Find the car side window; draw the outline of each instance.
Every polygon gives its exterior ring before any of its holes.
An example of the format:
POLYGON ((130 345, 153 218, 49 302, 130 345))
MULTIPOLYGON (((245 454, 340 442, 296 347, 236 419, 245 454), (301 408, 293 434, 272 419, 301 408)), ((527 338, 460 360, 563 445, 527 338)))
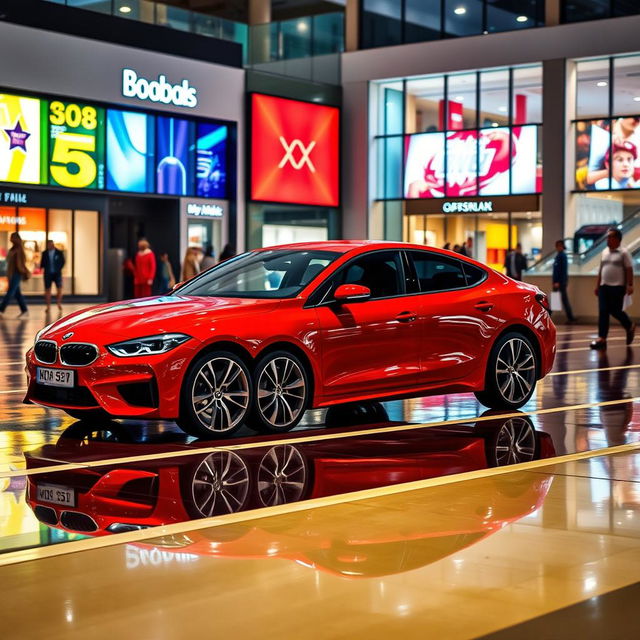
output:
POLYGON ((467 286, 475 286, 484 280, 486 276, 486 272, 482 269, 474 265, 465 262, 463 265, 467 283, 467 286))
POLYGON ((379 299, 404 294, 403 281, 403 275, 400 252, 396 251, 376 251, 362 256, 354 260, 344 267, 336 280, 336 286, 343 284, 356 284, 368 287, 371 291, 371 299, 379 299))
POLYGON ((457 260, 452 259, 432 253, 414 251, 410 252, 420 287, 420 292, 435 292, 453 290, 467 287, 467 283, 461 262, 457 260))

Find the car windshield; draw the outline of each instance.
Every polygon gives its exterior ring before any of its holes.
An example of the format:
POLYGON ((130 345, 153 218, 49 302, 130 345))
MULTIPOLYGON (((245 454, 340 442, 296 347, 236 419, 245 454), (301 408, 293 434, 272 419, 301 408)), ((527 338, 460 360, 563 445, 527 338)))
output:
POLYGON ((209 270, 183 285, 173 293, 179 295, 255 298, 281 298, 294 297, 314 278, 341 254, 336 252, 313 250, 277 250, 272 250, 246 253, 225 262, 209 270))

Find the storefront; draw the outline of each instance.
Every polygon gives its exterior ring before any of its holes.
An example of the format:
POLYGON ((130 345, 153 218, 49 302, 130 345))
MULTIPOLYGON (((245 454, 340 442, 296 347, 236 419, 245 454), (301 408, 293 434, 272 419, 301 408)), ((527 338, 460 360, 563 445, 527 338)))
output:
POLYGON ((384 239, 394 239, 455 249, 464 245, 468 254, 492 266, 501 267, 508 250, 520 243, 530 263, 541 257, 542 229, 539 195, 542 191, 541 136, 542 102, 542 65, 516 67, 376 82, 371 84, 372 120, 375 151, 370 163, 373 196, 369 222, 370 236, 384 239))
POLYGON ((16 55, 0 63, 0 289, 6 290, 6 256, 11 232, 18 231, 24 242, 32 277, 24 285, 25 294, 42 294, 43 288, 39 259, 49 238, 64 254, 63 285, 68 295, 113 298, 129 291, 104 275, 118 269, 118 262, 135 255, 138 238, 147 238, 156 254, 167 252, 176 274, 188 245, 211 246, 216 256, 227 242, 236 243, 238 228, 238 138, 241 134, 237 120, 243 104, 243 70, 214 64, 189 60, 2 23, 0 34, 16 55), (27 47, 47 49, 37 55, 51 66, 47 69, 30 67, 27 47))
POLYGON ((247 244, 249 248, 300 242, 321 241, 340 237, 340 111, 337 107, 258 93, 252 93, 249 98, 250 110, 250 137, 251 141, 250 186, 247 226, 247 244))

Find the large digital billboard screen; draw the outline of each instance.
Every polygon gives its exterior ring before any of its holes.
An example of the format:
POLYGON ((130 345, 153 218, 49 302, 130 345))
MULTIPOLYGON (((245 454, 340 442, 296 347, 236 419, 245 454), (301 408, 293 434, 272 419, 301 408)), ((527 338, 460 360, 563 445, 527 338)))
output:
POLYGON ((193 193, 193 141, 194 124, 187 120, 170 117, 159 117, 156 120, 156 193, 185 196, 193 193))
POLYGON ((339 108, 260 94, 253 94, 251 100, 251 200, 325 206, 338 206, 340 161, 339 154, 339 108))
POLYGON ((538 134, 536 125, 512 128, 504 127, 450 132, 446 134, 437 132, 411 135, 406 138, 405 153, 404 198, 470 197, 480 195, 501 195, 535 193, 541 191, 541 168, 538 162, 537 138, 538 134))
POLYGON ((576 190, 608 190, 640 188, 640 117, 626 117, 613 120, 604 119, 576 122, 576 190))
POLYGON ((153 117, 142 113, 108 109, 107 114, 107 190, 144 193, 154 191, 154 134, 153 117))
POLYGON ((51 101, 48 108, 49 136, 49 183, 52 185, 73 188, 81 188, 104 189, 104 109, 90 105, 73 102, 51 101))
POLYGON ((42 166, 42 146, 41 101, 38 99, 8 94, 0 94, 0 181, 30 184, 41 184, 42 166))
POLYGON ((198 123, 196 137, 196 196, 206 198, 217 198, 222 199, 226 198, 227 172, 227 148, 228 126, 211 123, 198 123))

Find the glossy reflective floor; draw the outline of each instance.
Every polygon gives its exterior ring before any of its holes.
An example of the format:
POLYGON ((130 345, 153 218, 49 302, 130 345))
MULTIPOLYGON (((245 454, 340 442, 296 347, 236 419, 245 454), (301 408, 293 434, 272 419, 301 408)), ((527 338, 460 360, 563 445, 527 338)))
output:
POLYGON ((0 416, 0 638, 124 637, 173 638, 228 633, 240 637, 387 637, 401 633, 409 637, 474 638, 578 637, 559 630, 588 622, 579 637, 638 637, 633 617, 608 614, 633 600, 640 570, 640 346, 626 348, 621 330, 614 330, 606 355, 588 350, 594 327, 559 327, 558 354, 553 373, 540 383, 531 401, 519 412, 502 415, 486 411, 471 395, 444 396, 336 408, 308 413, 298 430, 275 438, 259 438, 249 430, 230 440, 200 441, 184 436, 172 423, 116 422, 103 425, 79 423, 59 412, 21 404, 24 381, 21 358, 37 330, 47 322, 43 309, 33 308, 29 320, 0 319, 0 416))

